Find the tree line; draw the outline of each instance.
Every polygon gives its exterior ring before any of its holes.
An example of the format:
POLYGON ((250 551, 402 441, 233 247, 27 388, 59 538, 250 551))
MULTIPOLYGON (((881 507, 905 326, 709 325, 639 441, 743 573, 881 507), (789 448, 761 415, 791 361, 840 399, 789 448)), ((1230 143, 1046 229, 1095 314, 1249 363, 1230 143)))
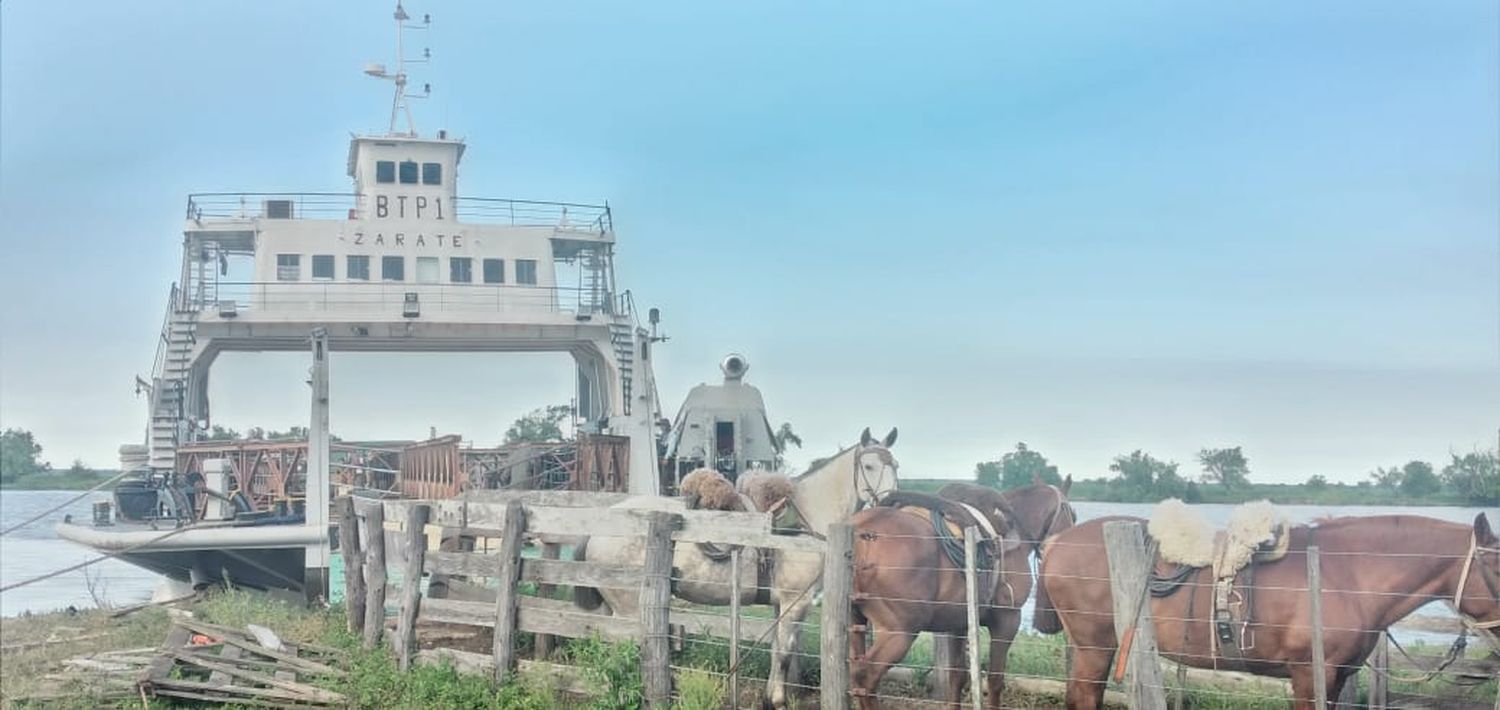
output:
MULTIPOLYGON (((1250 480, 1250 464, 1241 446, 1202 449, 1194 456, 1199 470, 1195 478, 1176 461, 1160 459, 1140 449, 1114 456, 1108 466, 1111 476, 1077 481, 1071 491, 1077 499, 1116 502, 1152 502, 1174 497, 1189 502, 1230 502, 1263 496, 1302 492, 1326 502, 1421 502, 1439 499, 1472 505, 1500 505, 1500 457, 1495 450, 1455 454, 1440 469, 1427 461, 1413 460, 1401 466, 1376 468, 1367 479, 1352 485, 1330 483, 1324 475, 1312 475, 1301 485, 1254 484, 1250 480)), ((977 483, 1002 489, 1024 486, 1036 480, 1056 485, 1062 482, 1062 473, 1042 454, 1022 442, 996 460, 977 462, 973 475, 977 483)))

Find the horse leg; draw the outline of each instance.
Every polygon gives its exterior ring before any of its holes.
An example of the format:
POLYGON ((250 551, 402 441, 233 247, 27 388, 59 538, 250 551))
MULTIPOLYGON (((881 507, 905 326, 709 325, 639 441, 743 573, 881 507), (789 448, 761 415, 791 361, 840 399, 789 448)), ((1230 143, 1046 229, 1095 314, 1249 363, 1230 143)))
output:
POLYGON ((875 710, 880 706, 875 696, 880 681, 890 668, 905 657, 919 632, 880 627, 876 629, 875 640, 868 654, 857 663, 852 664, 851 685, 862 710, 875 710))
POLYGON ((991 710, 998 710, 1002 707, 1001 698, 1004 689, 1009 647, 1012 643, 1020 627, 1021 619, 1019 611, 1010 609, 992 609, 990 613, 993 623, 990 627, 990 655, 988 669, 988 704, 991 710))
POLYGON ((767 707, 779 709, 788 707, 790 692, 788 682, 798 682, 791 675, 793 656, 801 651, 796 645, 799 638, 799 628, 811 605, 811 594, 803 594, 788 605, 777 604, 778 617, 773 635, 771 671, 767 684, 767 707))
MULTIPOLYGON (((1293 699, 1292 710, 1317 710, 1316 696, 1313 670, 1309 664, 1293 664, 1290 674, 1293 699)), ((1328 702, 1335 705, 1343 685, 1337 664, 1329 663, 1323 671, 1325 675, 1325 686, 1328 702)))
POLYGON ((1116 641, 1114 637, 1112 623, 1106 618, 1103 624, 1094 624, 1108 633, 1097 637, 1085 636, 1069 637, 1069 647, 1072 659, 1066 695, 1066 707, 1070 710, 1095 710, 1102 708, 1107 679, 1114 659, 1116 641))

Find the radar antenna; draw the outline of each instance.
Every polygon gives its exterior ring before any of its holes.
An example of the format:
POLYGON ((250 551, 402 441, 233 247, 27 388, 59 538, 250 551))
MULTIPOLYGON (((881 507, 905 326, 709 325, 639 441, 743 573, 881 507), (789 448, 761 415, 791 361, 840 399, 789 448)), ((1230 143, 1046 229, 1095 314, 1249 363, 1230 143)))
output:
POLYGON ((370 76, 391 81, 395 86, 388 131, 393 135, 400 135, 397 130, 398 121, 401 116, 405 116, 406 128, 405 135, 416 136, 416 130, 408 101, 412 99, 425 99, 431 95, 431 84, 424 84, 422 94, 408 94, 406 88, 408 76, 405 69, 406 63, 424 63, 431 59, 430 49, 424 48, 422 59, 406 59, 404 53, 404 33, 406 29, 425 30, 430 28, 430 15, 424 14, 421 24, 406 24, 410 18, 398 0, 394 14, 397 32, 396 64, 394 73, 389 73, 383 63, 368 63, 363 72, 370 76))

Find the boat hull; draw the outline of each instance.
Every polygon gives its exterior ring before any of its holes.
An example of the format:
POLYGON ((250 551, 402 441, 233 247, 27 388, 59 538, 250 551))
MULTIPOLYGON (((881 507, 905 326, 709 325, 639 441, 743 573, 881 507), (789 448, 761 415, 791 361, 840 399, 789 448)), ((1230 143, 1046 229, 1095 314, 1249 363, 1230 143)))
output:
POLYGON ((248 527, 226 527, 188 530, 163 538, 170 530, 133 525, 102 528, 63 523, 56 527, 58 536, 175 580, 192 584, 196 588, 207 586, 229 586, 266 590, 284 590, 306 593, 311 586, 322 588, 322 579, 308 581, 305 563, 307 546, 329 544, 328 532, 304 525, 283 525, 248 527))

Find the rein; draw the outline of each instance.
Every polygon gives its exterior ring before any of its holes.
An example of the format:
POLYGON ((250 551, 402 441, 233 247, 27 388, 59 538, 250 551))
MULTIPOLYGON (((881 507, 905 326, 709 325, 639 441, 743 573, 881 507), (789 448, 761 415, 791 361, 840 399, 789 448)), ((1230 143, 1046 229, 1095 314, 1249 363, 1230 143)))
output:
MULTIPOLYGON (((1371 670, 1380 673, 1389 679, 1411 684, 1424 683, 1436 677, 1463 655, 1467 645, 1467 635, 1459 634, 1451 645, 1440 662, 1432 669, 1420 675, 1414 676, 1406 676, 1393 673, 1388 670, 1380 671, 1371 665, 1371 670)), ((1418 668, 1423 666, 1408 653, 1388 630, 1384 632, 1387 639, 1409 663, 1418 668)))

